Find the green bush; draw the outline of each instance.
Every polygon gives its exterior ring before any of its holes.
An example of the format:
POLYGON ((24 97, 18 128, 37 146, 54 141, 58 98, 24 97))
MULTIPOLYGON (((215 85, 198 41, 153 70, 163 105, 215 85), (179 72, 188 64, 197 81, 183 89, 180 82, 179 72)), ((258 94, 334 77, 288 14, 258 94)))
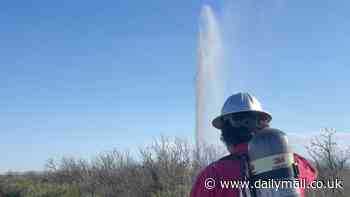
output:
POLYGON ((6 181, 7 185, 1 185, 2 191, 4 197, 79 197, 83 195, 81 195, 78 187, 65 184, 66 185, 61 185, 50 183, 44 183, 36 182, 26 179, 11 179, 13 180, 8 180, 6 181))

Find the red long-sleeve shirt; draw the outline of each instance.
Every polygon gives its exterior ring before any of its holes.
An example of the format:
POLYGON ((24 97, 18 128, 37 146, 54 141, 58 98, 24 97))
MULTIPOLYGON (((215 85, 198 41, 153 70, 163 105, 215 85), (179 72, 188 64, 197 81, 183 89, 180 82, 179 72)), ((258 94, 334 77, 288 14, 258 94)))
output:
MULTIPOLYGON (((193 197, 240 197, 241 195, 239 189, 226 188, 222 188, 220 184, 220 180, 239 180, 241 176, 241 164, 240 160, 221 159, 208 166, 203 170, 199 174, 192 188, 190 196, 193 197), (210 181, 214 181, 216 185, 212 189, 214 183, 210 181)), ((294 153, 294 158, 297 164, 299 172, 299 179, 304 179, 307 185, 317 178, 317 172, 315 168, 311 166, 307 160, 300 156, 294 153)), ((238 155, 247 154, 247 144, 241 144, 231 149, 230 152, 233 155, 238 155)), ((304 197, 304 189, 300 189, 301 191, 301 197, 304 197)))

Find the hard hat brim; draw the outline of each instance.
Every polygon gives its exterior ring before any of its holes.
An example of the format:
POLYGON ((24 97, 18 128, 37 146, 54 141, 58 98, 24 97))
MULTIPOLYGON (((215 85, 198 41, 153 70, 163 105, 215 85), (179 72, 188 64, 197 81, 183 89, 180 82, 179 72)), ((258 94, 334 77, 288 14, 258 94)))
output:
POLYGON ((223 116, 224 117, 226 116, 238 114, 246 112, 253 112, 257 113, 262 116, 267 118, 269 123, 272 119, 272 117, 270 113, 262 111, 248 110, 246 111, 235 112, 231 113, 223 114, 217 117, 212 121, 212 125, 216 128, 218 129, 222 129, 222 128, 224 124, 223 116))

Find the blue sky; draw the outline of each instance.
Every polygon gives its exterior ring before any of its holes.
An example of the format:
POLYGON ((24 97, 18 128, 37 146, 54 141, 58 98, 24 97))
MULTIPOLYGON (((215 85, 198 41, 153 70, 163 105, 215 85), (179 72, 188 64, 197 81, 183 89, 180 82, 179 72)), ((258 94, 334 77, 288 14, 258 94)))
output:
POLYGON ((350 2, 344 1, 238 1, 173 1, 93 1, 72 1, 14 1, 2 2, 0 8, 0 120, 0 154, 4 156, 0 166, 0 171, 15 170, 41 169, 48 158, 66 156, 90 157, 99 152, 109 150, 114 147, 122 149, 134 149, 160 135, 185 137, 193 141, 194 131, 194 87, 196 68, 198 21, 201 6, 206 3, 210 4, 222 22, 225 41, 229 66, 227 72, 227 94, 236 90, 249 91, 257 96, 274 117, 272 125, 290 132, 301 133, 318 131, 320 127, 333 127, 342 132, 349 131, 349 79, 350 24, 349 15, 350 2))

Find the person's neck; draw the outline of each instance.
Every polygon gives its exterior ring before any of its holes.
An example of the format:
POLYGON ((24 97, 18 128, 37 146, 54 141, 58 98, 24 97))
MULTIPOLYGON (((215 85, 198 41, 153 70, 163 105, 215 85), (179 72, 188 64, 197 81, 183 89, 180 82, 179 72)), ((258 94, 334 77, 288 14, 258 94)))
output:
POLYGON ((232 154, 246 154, 248 151, 248 144, 246 143, 241 143, 239 144, 230 146, 229 148, 228 146, 228 151, 232 154))

